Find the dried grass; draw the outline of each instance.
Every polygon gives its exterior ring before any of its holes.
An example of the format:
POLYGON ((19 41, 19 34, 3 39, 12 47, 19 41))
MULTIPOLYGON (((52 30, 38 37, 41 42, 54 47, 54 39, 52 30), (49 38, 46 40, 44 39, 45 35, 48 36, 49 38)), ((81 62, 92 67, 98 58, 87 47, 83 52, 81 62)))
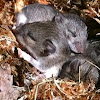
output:
POLYGON ((36 86, 35 84, 33 88, 29 93, 28 95, 27 93, 28 100, 55 100, 57 98, 61 98, 56 100, 75 100, 73 99, 78 100, 88 100, 86 99, 94 100, 95 97, 95 99, 98 98, 98 93, 96 92, 95 85, 93 82, 89 83, 89 84, 81 82, 79 83, 72 81, 57 80, 53 78, 49 79, 47 79, 43 81, 42 80, 39 84, 38 82, 36 86))
MULTIPOLYGON (((58 9, 62 12, 64 12, 66 8, 67 9, 75 9, 80 10, 81 14, 82 15, 86 15, 82 17, 84 17, 87 16, 94 19, 95 20, 100 24, 100 1, 98 0, 86 1, 85 4, 86 8, 84 9, 79 9, 77 5, 74 4, 75 5, 71 4, 71 2, 72 0, 36 0, 30 1, 32 0, 20 0, 12 1, 14 0, 9 1, 5 0, 0 0, 0 49, 3 50, 8 50, 8 51, 12 49, 17 43, 16 44, 16 40, 10 29, 8 28, 10 24, 11 26, 15 25, 15 16, 16 12, 21 11, 21 10, 23 6, 31 3, 38 2, 46 4, 50 4, 54 6, 54 7, 58 9)), ((78 83, 73 81, 61 80, 57 80, 53 78, 47 79, 43 81, 36 83, 35 81, 35 85, 33 82, 33 88, 26 92, 19 100, 23 99, 34 100, 99 100, 100 98, 100 90, 96 90, 95 85, 91 80, 91 83, 84 83, 80 81, 80 75, 79 77, 79 81, 78 83)), ((100 68, 99 68, 90 62, 89 63, 96 67, 100 70, 100 68)), ((2 55, 0 55, 0 61, 2 61, 2 55)), ((15 72, 13 72, 16 73, 16 77, 18 73, 15 72)))

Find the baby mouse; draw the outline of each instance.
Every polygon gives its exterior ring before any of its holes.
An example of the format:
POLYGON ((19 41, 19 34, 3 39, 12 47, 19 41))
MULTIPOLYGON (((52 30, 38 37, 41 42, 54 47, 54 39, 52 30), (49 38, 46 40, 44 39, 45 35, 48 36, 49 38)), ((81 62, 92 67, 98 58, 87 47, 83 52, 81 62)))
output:
POLYGON ((84 51, 86 47, 87 35, 88 37, 87 32, 87 26, 85 24, 77 14, 70 13, 64 14, 60 14, 60 13, 56 15, 55 18, 55 22, 62 27, 63 30, 66 35, 67 41, 69 45, 71 50, 75 53, 84 53, 84 51))
POLYGON ((79 56, 75 56, 68 61, 70 62, 67 62, 64 64, 62 69, 60 73, 59 74, 59 78, 65 79, 63 78, 68 79, 76 81, 79 81, 79 77, 80 77, 80 81, 82 81, 89 82, 94 81, 96 85, 97 81, 98 83, 99 77, 99 70, 93 65, 91 65, 96 63, 91 59, 88 57, 83 56, 81 55, 77 55, 79 56))
POLYGON ((41 21, 51 21, 55 15, 56 15, 58 11, 53 7, 48 5, 37 3, 33 3, 35 4, 31 4, 26 6, 22 9, 22 12, 18 13, 17 16, 17 22, 16 26, 22 25, 28 23, 36 22, 41 21))
POLYGON ((70 54, 69 46, 67 45, 66 44, 66 40, 64 34, 63 35, 61 30, 60 32, 60 27, 57 27, 56 23, 52 21, 47 21, 49 22, 38 22, 30 23, 20 26, 22 27, 17 28, 18 32, 15 35, 18 41, 26 50, 26 52, 25 52, 20 49, 18 49, 19 54, 20 52, 20 57, 24 58, 24 59, 30 63, 40 71, 44 73, 46 76, 46 78, 52 77, 52 74, 55 77, 57 77, 60 70, 61 70, 62 66, 66 61, 67 56, 71 55, 70 54))
POLYGON ((69 57, 69 61, 68 61, 64 64, 60 73, 59 72, 59 77, 62 78, 73 79, 71 80, 78 81, 79 79, 79 66, 80 68, 80 78, 82 81, 86 81, 93 80, 96 84, 98 81, 98 86, 100 83, 99 84, 100 78, 99 80, 100 76, 99 78, 100 74, 100 41, 96 41, 92 40, 90 41, 88 41, 85 51, 85 53, 83 54, 77 54, 71 57, 69 57))
POLYGON ((83 55, 87 57, 89 57, 93 59, 93 62, 94 60, 99 67, 100 67, 100 41, 98 40, 88 40, 87 43, 86 50, 85 48, 85 53, 83 55))
POLYGON ((17 18, 17 22, 16 26, 18 26, 28 23, 36 22, 41 21, 51 21, 53 18, 56 23, 57 21, 57 24, 61 25, 61 28, 59 29, 63 30, 66 35, 68 44, 69 44, 71 50, 76 53, 83 53, 84 51, 85 45, 87 38, 87 28, 85 24, 80 18, 77 14, 63 14, 59 13, 58 15, 58 11, 55 8, 48 5, 47 5, 36 3, 32 4, 31 4, 23 8, 21 13, 18 13, 17 18))

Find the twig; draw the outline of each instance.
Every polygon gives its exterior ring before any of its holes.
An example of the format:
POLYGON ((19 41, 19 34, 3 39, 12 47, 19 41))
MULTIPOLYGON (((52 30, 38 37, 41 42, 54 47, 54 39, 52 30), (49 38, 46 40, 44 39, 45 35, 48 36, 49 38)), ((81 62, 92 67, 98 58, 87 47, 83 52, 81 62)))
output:
POLYGON ((82 66, 79 66, 79 84, 81 80, 81 71, 80 67, 82 66))
POLYGON ((100 70, 100 68, 98 66, 87 60, 86 61, 95 67, 99 70, 100 70))
POLYGON ((61 88, 58 84, 56 79, 55 81, 54 79, 54 82, 57 87, 60 91, 62 93, 66 95, 67 95, 61 88))
POLYGON ((95 20, 100 24, 100 20, 97 18, 92 18, 95 20))
POLYGON ((98 36, 99 34, 100 36, 100 33, 95 34, 98 36))
POLYGON ((35 95, 35 96, 34 100, 38 99, 37 98, 37 96, 39 85, 44 84, 44 83, 54 81, 52 79, 50 80, 46 80, 38 84, 36 88, 35 95))
POLYGON ((100 16, 91 6, 90 8, 99 18, 100 16))

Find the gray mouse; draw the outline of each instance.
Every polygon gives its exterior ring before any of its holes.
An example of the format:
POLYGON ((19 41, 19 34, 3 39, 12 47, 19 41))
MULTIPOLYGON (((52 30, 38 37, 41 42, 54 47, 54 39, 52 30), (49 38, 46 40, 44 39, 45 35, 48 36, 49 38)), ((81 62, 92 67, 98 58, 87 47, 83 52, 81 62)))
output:
POLYGON ((80 18, 77 14, 63 14, 59 13, 58 15, 58 11, 55 8, 48 5, 47 5, 36 3, 32 4, 31 4, 27 6, 22 9, 22 12, 18 13, 17 18, 17 22, 16 26, 18 26, 28 23, 36 22, 41 21, 51 21, 53 18, 56 23, 57 21, 57 24, 59 24, 61 28, 59 29, 63 30, 63 28, 66 35, 68 41, 67 41, 70 47, 70 49, 76 53, 83 53, 84 51, 85 45, 87 38, 87 28, 85 24, 80 18))
POLYGON ((73 57, 73 60, 72 57, 70 61, 65 63, 63 66, 63 67, 60 73, 59 74, 59 78, 65 79, 63 78, 76 81, 80 81, 78 80, 88 82, 95 81, 93 82, 97 83, 99 79, 99 70, 93 65, 91 65, 96 63, 91 59, 87 57, 85 57, 81 55, 82 56, 77 56, 73 57))
POLYGON ((25 52, 18 48, 19 55, 23 58, 30 63, 40 71, 44 73, 46 76, 46 78, 54 76, 55 77, 57 77, 60 70, 61 70, 62 66, 66 61, 67 56, 71 55, 70 54, 70 50, 68 44, 66 44, 66 40, 65 36, 60 29, 60 27, 56 25, 56 23, 52 21, 49 21, 45 22, 38 22, 30 23, 23 25, 16 29, 19 31, 15 35, 18 41, 26 50, 26 52, 25 52))
POLYGON ((96 84, 99 80, 100 73, 100 41, 88 41, 88 45, 87 46, 84 54, 76 54, 75 56, 69 57, 69 61, 68 61, 64 64, 60 73, 59 74, 59 78, 65 78, 75 80, 73 81, 78 81, 79 79, 79 66, 80 68, 80 77, 81 81, 85 81, 90 82, 92 79, 96 84))
POLYGON ((55 15, 56 15, 58 11, 53 7, 48 5, 37 3, 33 3, 35 4, 31 4, 26 6, 22 9, 22 12, 18 13, 17 16, 17 22, 16 26, 18 26, 28 23, 36 22, 41 21, 51 21, 55 15))
POLYGON ((55 21, 59 26, 60 24, 60 26, 66 35, 67 41, 69 45, 71 50, 75 53, 84 53, 84 51, 86 47, 87 38, 88 36, 87 31, 87 27, 86 25, 82 20, 77 14, 72 13, 62 14, 60 13, 55 16, 55 21))
POLYGON ((85 52, 86 53, 82 54, 93 59, 96 63, 96 65, 97 63, 100 68, 100 40, 88 40, 87 43, 88 41, 85 52))

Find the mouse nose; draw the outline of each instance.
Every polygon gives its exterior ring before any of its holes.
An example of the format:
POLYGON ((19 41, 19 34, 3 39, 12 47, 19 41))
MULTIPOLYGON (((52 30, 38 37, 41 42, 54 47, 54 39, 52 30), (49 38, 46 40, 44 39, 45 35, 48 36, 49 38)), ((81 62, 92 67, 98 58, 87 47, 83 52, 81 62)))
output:
POLYGON ((84 53, 84 44, 80 42, 76 42, 74 43, 78 53, 84 53))

